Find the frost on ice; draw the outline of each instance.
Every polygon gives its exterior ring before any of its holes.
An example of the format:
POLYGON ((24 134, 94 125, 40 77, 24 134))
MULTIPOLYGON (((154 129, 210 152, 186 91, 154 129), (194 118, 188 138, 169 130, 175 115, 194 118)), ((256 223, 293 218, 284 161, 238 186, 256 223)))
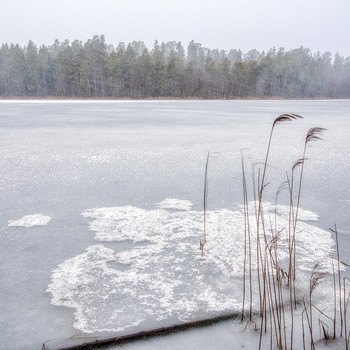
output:
MULTIPOLYGON (((87 333, 98 331, 123 331, 144 322, 152 322, 164 320, 185 321, 227 313, 237 312, 241 309, 244 239, 244 221, 242 208, 235 210, 226 209, 207 211, 207 242, 205 246, 205 255, 201 256, 199 242, 203 235, 203 212, 191 210, 192 202, 172 199, 168 199, 157 204, 157 209, 148 210, 132 206, 127 206, 91 209, 84 212, 82 216, 91 219, 90 230, 95 231, 95 240, 106 243, 91 246, 83 253, 62 263, 52 274, 48 291, 52 293, 52 304, 75 308, 75 328, 87 333), (135 243, 134 248, 116 252, 108 246, 108 242, 116 241, 131 240, 135 243)), ((333 242, 329 233, 300 220, 297 230, 297 259, 300 277, 304 276, 305 285, 315 262, 326 259, 332 250, 333 242)), ((279 260, 282 265, 288 263, 288 230, 283 230, 279 239, 279 260)), ((288 226, 288 207, 278 206, 277 211, 279 230, 288 226)), ((270 222, 274 222, 275 207, 266 202, 264 207, 265 215, 271 217, 270 222)), ((300 209, 299 216, 301 220, 318 220, 315 214, 300 209)), ((250 203, 250 221, 255 221, 254 203, 250 203)), ((253 247, 253 271, 256 259, 253 247)), ((252 238, 257 234, 252 230, 252 238)), ((269 238, 269 228, 266 232, 269 238)), ((257 306, 255 299, 253 307, 257 306)))
POLYGON ((39 214, 35 214, 33 215, 29 215, 25 216, 20 219, 16 220, 11 220, 8 222, 8 226, 15 226, 28 227, 26 228, 37 226, 45 226, 51 221, 51 217, 50 216, 46 216, 39 214))

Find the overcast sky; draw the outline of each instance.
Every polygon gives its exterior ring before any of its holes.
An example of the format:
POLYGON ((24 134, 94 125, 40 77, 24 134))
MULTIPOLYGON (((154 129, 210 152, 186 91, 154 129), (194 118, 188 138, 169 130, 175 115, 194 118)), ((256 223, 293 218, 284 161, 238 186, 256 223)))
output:
POLYGON ((342 56, 350 56, 350 0, 195 0, 178 0, 174 1, 162 0, 0 0, 0 43, 11 42, 24 45, 31 39, 37 44, 52 44, 56 38, 61 41, 78 39, 84 41, 96 34, 105 34, 106 42, 115 45, 119 42, 143 41, 151 49, 155 41, 181 41, 186 48, 190 40, 201 43, 205 47, 222 49, 239 48, 245 52, 251 49, 266 50, 272 47, 289 49, 303 46, 309 48, 314 52, 321 51, 339 52, 342 56))

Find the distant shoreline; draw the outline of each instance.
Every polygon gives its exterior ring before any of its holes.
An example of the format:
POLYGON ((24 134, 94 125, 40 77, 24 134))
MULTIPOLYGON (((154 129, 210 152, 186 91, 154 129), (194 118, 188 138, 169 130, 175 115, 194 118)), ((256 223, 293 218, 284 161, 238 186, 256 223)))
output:
POLYGON ((343 100, 350 100, 350 98, 334 98, 322 96, 316 97, 293 98, 275 97, 246 97, 223 99, 208 99, 196 97, 181 98, 167 97, 143 98, 98 98, 94 97, 80 98, 76 97, 72 98, 60 97, 50 96, 52 97, 0 97, 0 101, 32 101, 36 100, 45 101, 53 101, 57 100, 62 101, 250 101, 248 100, 257 101, 294 101, 305 101, 309 100, 313 101, 324 100, 332 100, 336 101, 343 100))

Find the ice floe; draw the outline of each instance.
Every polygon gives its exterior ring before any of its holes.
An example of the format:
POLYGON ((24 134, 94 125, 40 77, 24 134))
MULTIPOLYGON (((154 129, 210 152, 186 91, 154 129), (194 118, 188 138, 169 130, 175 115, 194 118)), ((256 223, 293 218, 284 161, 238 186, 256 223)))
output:
POLYGON ((36 214, 32 215, 27 215, 17 220, 11 220, 8 222, 8 226, 15 226, 28 227, 26 228, 37 226, 45 226, 51 221, 51 217, 50 216, 46 216, 39 214, 36 214))
MULTIPOLYGON (((169 199, 157 204, 158 209, 145 209, 132 206, 127 206, 90 209, 81 214, 91 220, 89 229, 95 232, 95 240, 102 242, 130 240, 143 243, 117 253, 106 245, 98 244, 88 247, 85 252, 64 262, 53 272, 48 290, 52 295, 52 304, 75 308, 75 328, 87 333, 99 331, 122 331, 144 322, 165 320, 186 321, 231 312, 239 312, 241 306, 244 259, 244 218, 242 208, 235 210, 223 209, 206 211, 207 241, 202 257, 198 242, 203 238, 203 212, 190 210, 190 203, 169 199), (114 267, 124 263, 127 268, 119 269, 114 267), (172 211, 175 206, 187 209, 172 211), (117 265, 109 264, 116 261, 117 265)), ((326 261, 334 248, 330 233, 301 220, 297 225, 296 240, 296 256, 299 272, 299 288, 305 287, 314 264, 319 261, 326 261)), ((282 230, 278 241, 280 265, 287 269, 288 260, 288 219, 289 207, 278 206, 277 213, 278 230, 282 230)), ((266 239, 271 240, 271 231, 275 222, 274 206, 264 202, 264 213, 266 217, 266 239)), ((256 232, 254 228, 255 213, 254 204, 250 204, 249 218, 251 223, 252 271, 256 270, 256 258, 254 245, 256 241, 256 232)), ((299 217, 308 220, 317 220, 317 215, 300 209, 299 217)), ((253 308, 257 309, 257 299, 253 303, 253 308)))
POLYGON ((170 198, 168 198, 156 204, 155 204, 158 208, 165 209, 172 209, 185 210, 189 210, 191 209, 193 205, 191 201, 187 200, 182 200, 170 198))

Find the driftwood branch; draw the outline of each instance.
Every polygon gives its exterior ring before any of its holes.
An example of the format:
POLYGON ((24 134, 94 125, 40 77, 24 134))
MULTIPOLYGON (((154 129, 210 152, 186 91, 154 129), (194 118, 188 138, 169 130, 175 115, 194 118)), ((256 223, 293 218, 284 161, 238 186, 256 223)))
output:
POLYGON ((220 322, 232 319, 237 319, 241 316, 239 313, 235 313, 203 320, 190 322, 151 330, 132 334, 113 337, 105 339, 98 339, 78 345, 52 349, 47 345, 43 344, 43 349, 50 350, 89 350, 108 347, 108 346, 119 345, 126 343, 140 341, 149 338, 158 337, 187 330, 209 326, 220 322))

